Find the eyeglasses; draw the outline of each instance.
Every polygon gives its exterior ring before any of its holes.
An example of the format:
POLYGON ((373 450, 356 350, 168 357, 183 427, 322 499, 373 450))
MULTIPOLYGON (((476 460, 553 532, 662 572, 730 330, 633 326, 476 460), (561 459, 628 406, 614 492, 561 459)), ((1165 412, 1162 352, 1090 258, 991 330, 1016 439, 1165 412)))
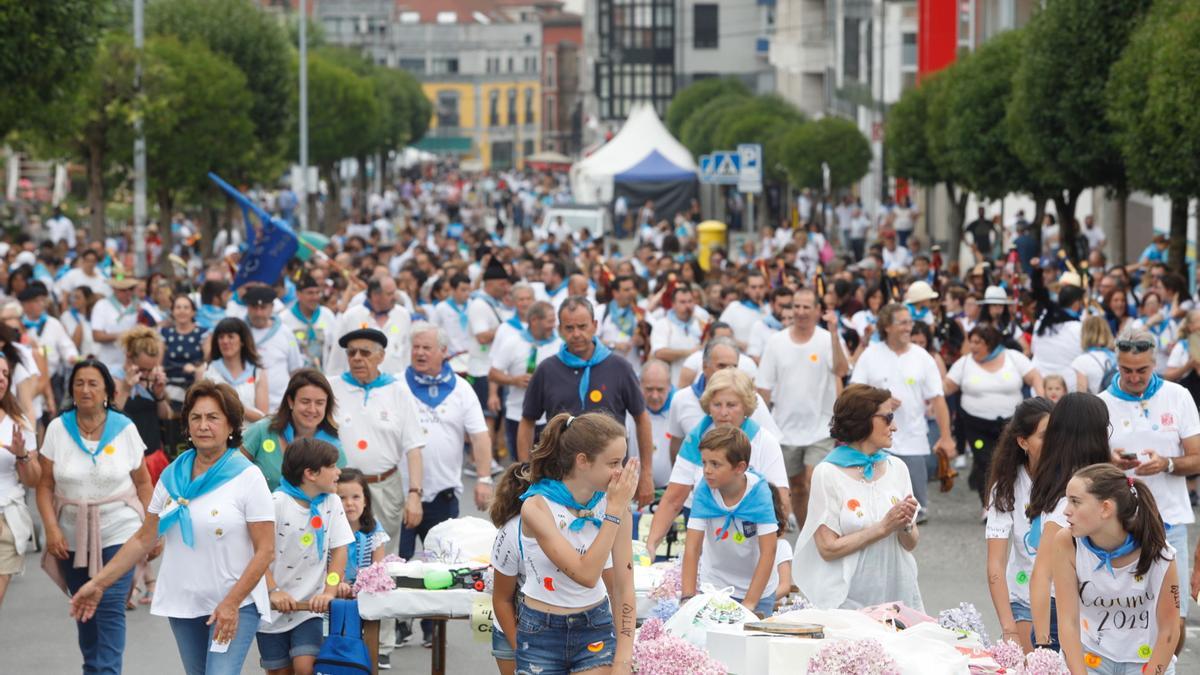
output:
POLYGON ((1138 354, 1146 352, 1150 350, 1154 347, 1154 343, 1147 340, 1120 340, 1115 344, 1120 352, 1131 352, 1138 354))
POLYGON ((369 348, 355 348, 351 347, 346 349, 347 358, 354 358, 359 356, 368 357, 378 352, 377 350, 369 348))
POLYGON ((894 422, 895 414, 893 413, 889 413, 885 414, 875 414, 874 417, 878 417, 883 419, 886 424, 890 425, 894 422))

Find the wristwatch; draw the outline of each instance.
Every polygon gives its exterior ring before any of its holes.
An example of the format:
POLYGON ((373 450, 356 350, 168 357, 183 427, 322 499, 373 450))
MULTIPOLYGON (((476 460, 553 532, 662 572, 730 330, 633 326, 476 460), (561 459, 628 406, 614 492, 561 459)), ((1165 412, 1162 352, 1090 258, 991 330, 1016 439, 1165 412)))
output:
POLYGON ((418 487, 413 487, 408 490, 409 494, 416 493, 419 498, 423 497, 423 489, 418 487))
POLYGON ((494 484, 494 479, 490 476, 481 476, 477 478, 477 483, 484 485, 490 485, 489 486, 494 484))
POLYGON ((1175 467, 1174 463, 1173 458, 1167 458, 1167 470, 1166 470, 1168 474, 1173 474, 1175 467))

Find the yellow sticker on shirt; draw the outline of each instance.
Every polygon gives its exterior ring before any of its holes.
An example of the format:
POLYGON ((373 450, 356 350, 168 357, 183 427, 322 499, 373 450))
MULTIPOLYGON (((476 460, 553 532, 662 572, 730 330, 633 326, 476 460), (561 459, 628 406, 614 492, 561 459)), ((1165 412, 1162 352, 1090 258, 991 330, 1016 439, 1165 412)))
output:
POLYGON ((314 542, 315 536, 311 533, 304 533, 300 538, 300 543, 305 547, 311 546, 314 542))
POLYGON ((330 572, 325 579, 326 585, 330 586, 334 586, 338 585, 341 579, 339 575, 335 572, 330 572))
POLYGON ((275 441, 269 439, 263 440, 262 446, 263 450, 269 453, 274 452, 277 448, 275 441))
POLYGON ((115 452, 115 447, 110 444, 103 447, 103 452, 108 455, 113 455, 115 452))

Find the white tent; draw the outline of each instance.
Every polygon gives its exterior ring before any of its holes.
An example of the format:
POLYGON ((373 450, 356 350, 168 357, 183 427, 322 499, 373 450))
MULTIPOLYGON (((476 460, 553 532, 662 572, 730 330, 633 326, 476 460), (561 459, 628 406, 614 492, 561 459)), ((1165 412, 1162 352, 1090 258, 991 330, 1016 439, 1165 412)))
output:
POLYGON ((690 151, 674 138, 662 123, 650 104, 642 104, 634 107, 622 128, 611 140, 590 156, 574 164, 570 171, 571 187, 575 201, 583 203, 609 203, 613 198, 614 176, 635 167, 656 152, 669 163, 681 169, 696 172, 697 166, 690 151))

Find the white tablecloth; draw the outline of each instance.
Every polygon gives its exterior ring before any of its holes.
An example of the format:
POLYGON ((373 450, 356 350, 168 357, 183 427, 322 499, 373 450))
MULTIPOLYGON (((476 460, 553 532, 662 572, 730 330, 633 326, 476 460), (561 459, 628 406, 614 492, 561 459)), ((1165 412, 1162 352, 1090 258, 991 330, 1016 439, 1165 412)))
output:
POLYGON ((462 589, 431 590, 403 588, 383 593, 362 593, 358 595, 359 610, 361 618, 371 620, 390 618, 423 617, 428 616, 446 616, 454 618, 470 618, 473 602, 480 597, 490 599, 490 595, 472 590, 462 589))

